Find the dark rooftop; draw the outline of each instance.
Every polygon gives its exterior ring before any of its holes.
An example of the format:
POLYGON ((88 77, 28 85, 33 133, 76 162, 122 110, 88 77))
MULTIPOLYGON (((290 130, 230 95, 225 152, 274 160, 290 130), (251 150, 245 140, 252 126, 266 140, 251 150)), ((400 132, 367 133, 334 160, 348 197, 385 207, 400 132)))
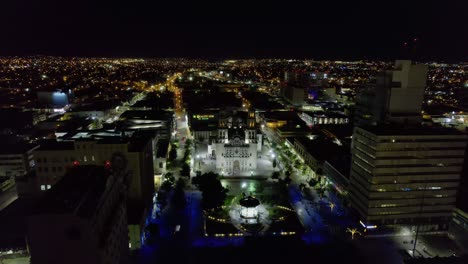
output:
POLYGON ((99 103, 94 103, 82 104, 74 106, 71 108, 71 112, 88 111, 103 111, 107 110, 112 109, 121 104, 121 102, 117 100, 111 100, 109 101, 99 101, 99 103))
POLYGON ((21 154, 33 149, 39 145, 22 142, 19 142, 17 143, 1 143, 0 146, 0 155, 3 154, 21 154))
POLYGON ((349 150, 347 151, 345 147, 337 145, 328 139, 323 138, 319 138, 312 140, 306 137, 298 137, 294 139, 303 145, 307 151, 309 153, 317 160, 321 162, 329 160, 338 155, 342 155, 349 152, 349 150))
POLYGON ((73 150, 74 148, 74 142, 72 141, 64 141, 48 140, 44 140, 39 143, 40 147, 36 150, 41 151, 45 151, 64 150, 73 150))
POLYGON ((120 117, 120 119, 136 119, 155 120, 166 120, 172 116, 173 115, 169 112, 156 110, 128 110, 123 113, 120 117))

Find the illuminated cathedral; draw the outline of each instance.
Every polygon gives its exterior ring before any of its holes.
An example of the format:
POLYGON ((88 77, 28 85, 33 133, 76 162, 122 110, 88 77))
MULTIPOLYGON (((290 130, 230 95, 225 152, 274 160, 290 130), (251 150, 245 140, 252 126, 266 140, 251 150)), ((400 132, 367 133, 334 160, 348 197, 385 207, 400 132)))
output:
POLYGON ((255 112, 231 111, 220 115, 218 124, 217 137, 212 143, 209 148, 216 158, 216 169, 229 175, 237 175, 243 172, 253 172, 257 167, 257 153, 260 152, 262 145, 262 135, 257 132, 255 116, 255 112))

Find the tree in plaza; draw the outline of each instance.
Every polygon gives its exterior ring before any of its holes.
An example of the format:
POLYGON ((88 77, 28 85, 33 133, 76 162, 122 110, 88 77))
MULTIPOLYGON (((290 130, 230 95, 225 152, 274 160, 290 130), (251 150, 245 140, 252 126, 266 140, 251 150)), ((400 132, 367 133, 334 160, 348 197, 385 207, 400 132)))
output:
POLYGON ((159 236, 160 232, 159 226, 158 225, 154 223, 150 223, 145 227, 145 231, 147 239, 148 244, 153 244, 155 241, 155 237, 159 236))
POLYGON ((185 148, 183 160, 184 161, 187 163, 190 162, 191 156, 191 152, 190 148, 185 148))
POLYGON ((184 189, 186 184, 185 185, 185 181, 181 178, 179 178, 176 183, 175 185, 174 192, 172 198, 172 202, 174 206, 178 209, 182 209, 185 208, 186 204, 185 193, 184 189))
POLYGON ((164 191, 169 192, 173 187, 173 182, 166 180, 161 184, 161 185, 160 189, 164 191))
POLYGON ((319 186, 316 190, 319 195, 320 199, 322 199, 326 190, 325 187, 319 184, 317 185, 319 186))
POLYGON ((159 193, 158 191, 157 202, 159 205, 161 209, 165 207, 167 203, 167 193, 169 192, 164 191, 160 191, 159 193))
POLYGON ((287 174, 284 180, 284 182, 287 184, 285 185, 289 185, 291 183, 292 179, 291 178, 291 174, 288 175, 287 174))
POLYGON ((295 159, 294 162, 294 167, 299 168, 300 167, 302 163, 299 159, 295 159))
POLYGON ((299 185, 299 189, 302 191, 306 188, 306 184, 302 183, 299 185))
POLYGON ((168 172, 164 175, 166 176, 164 176, 166 181, 170 181, 173 185, 175 181, 175 177, 174 177, 172 172, 168 172))
POLYGON ((308 182, 311 187, 315 187, 318 183, 318 181, 312 178, 313 179, 308 180, 310 181, 308 182))
POLYGON ((276 150, 277 148, 277 143, 273 142, 271 144, 271 148, 276 150))
POLYGON ((181 176, 183 176, 190 177, 190 173, 191 169, 189 164, 185 162, 184 162, 182 166, 181 173, 180 171, 181 176))
POLYGON ((185 148, 187 149, 191 147, 192 147, 193 141, 191 139, 187 138, 185 142, 185 148))
POLYGON ((318 168, 316 172, 316 174, 321 175, 323 175, 323 169, 322 168, 318 168))
POLYGON ((272 179, 279 179, 281 174, 279 173, 281 172, 275 171, 274 171, 271 176, 272 179))
POLYGON ((177 158, 177 148, 175 144, 172 144, 171 149, 169 153, 169 161, 175 161, 177 158))
POLYGON ((306 175, 308 171, 307 166, 307 164, 306 166, 303 162, 301 165, 301 171, 303 175, 306 175))
POLYGON ((202 202, 203 208, 208 210, 213 209, 217 209, 221 207, 224 203, 225 199, 226 199, 228 190, 223 187, 219 179, 219 175, 213 172, 209 172, 193 178, 193 183, 199 188, 202 193, 202 202))

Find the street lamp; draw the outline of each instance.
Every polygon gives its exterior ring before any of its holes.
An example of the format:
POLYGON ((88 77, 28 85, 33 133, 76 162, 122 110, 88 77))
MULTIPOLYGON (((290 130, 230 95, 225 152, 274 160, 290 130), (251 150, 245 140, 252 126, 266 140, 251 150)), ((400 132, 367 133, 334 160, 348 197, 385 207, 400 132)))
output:
POLYGON ((198 153, 196 156, 198 163, 199 170, 201 170, 201 167, 200 156, 198 153))
POLYGON ((352 239, 354 239, 354 235, 356 234, 363 235, 355 228, 347 228, 346 232, 352 233, 351 234, 352 239))

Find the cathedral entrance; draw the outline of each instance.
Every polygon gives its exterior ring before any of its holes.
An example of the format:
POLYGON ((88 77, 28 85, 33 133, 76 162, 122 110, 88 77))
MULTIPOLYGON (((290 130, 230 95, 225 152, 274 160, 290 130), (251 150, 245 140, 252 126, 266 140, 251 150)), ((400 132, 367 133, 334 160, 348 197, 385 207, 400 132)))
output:
POLYGON ((238 175, 240 172, 240 162, 237 160, 235 160, 233 164, 233 175, 238 175))

